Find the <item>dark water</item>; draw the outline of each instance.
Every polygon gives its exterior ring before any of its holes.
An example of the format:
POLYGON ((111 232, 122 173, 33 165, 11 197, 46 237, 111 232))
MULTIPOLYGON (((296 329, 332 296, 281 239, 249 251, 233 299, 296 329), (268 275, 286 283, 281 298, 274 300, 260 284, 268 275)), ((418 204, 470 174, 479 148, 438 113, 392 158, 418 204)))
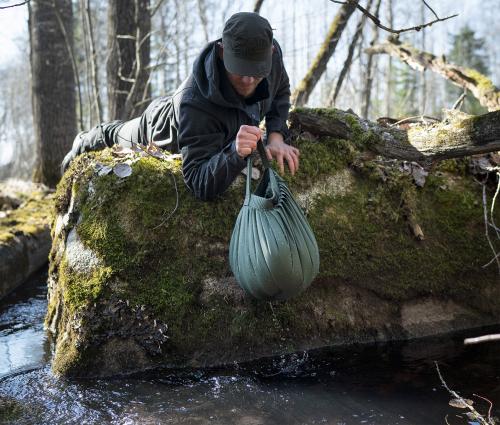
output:
POLYGON ((50 347, 45 338, 42 324, 46 306, 44 282, 44 274, 33 280, 30 287, 4 301, 0 306, 0 396, 14 397, 26 407, 26 415, 16 423, 29 424, 233 424, 246 425, 269 424, 445 424, 445 416, 450 424, 475 424, 466 420, 462 410, 449 406, 450 394, 442 387, 433 362, 438 361, 443 375, 449 387, 459 392, 462 396, 473 399, 478 410, 487 415, 489 404, 472 394, 478 394, 493 401, 492 415, 500 417, 500 342, 464 347, 462 343, 464 336, 479 335, 485 332, 499 332, 499 328, 478 331, 452 337, 425 339, 407 343, 352 347, 348 349, 330 348, 247 364, 209 370, 157 371, 126 379, 94 380, 70 380, 55 378, 49 370, 50 347))

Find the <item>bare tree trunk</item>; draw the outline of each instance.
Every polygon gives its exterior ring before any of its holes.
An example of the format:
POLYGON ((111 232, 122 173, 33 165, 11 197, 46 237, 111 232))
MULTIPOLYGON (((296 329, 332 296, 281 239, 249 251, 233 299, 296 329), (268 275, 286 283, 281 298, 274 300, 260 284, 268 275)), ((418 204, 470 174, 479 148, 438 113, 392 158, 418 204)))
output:
POLYGON ((333 54, 343 31, 347 24, 348 20, 356 8, 357 0, 342 5, 330 26, 329 31, 320 49, 309 70, 292 95, 292 103, 299 107, 306 104, 314 88, 324 72, 327 66, 328 61, 333 54))
MULTIPOLYGON (((371 92, 373 80, 373 55, 369 54, 368 59, 368 63, 366 73, 366 78, 364 86, 363 94, 362 115, 364 118, 368 118, 369 109, 371 100, 371 92)), ((373 38, 369 45, 374 45, 378 39, 378 26, 373 25, 373 38)), ((375 9, 374 17, 378 18, 381 1, 382 0, 378 0, 375 9)))
POLYGON ((149 8, 150 0, 110 0, 108 10, 108 45, 109 57, 107 65, 107 76, 109 115, 110 119, 128 119, 139 114, 145 109, 146 105, 141 103, 149 75, 150 47, 151 17, 149 8))
MULTIPOLYGON (((366 21, 366 15, 362 14, 357 26, 356 31, 349 46, 348 53, 347 57, 345 61, 342 69, 338 78, 337 83, 335 87, 331 92, 330 96, 328 100, 328 106, 334 106, 335 103, 343 83, 345 77, 349 71, 350 67, 351 67, 353 55, 359 39, 362 33, 364 25, 366 21)), ((373 0, 369 0, 365 8, 369 11, 373 0)))
POLYGON ((439 74, 453 83, 458 86, 469 90, 479 101, 481 105, 492 111, 500 109, 500 91, 487 77, 475 70, 468 69, 455 65, 447 63, 444 57, 438 57, 430 53, 421 51, 410 45, 402 42, 394 38, 389 38, 386 42, 371 47, 366 50, 372 54, 376 54, 385 53, 398 58, 414 69, 421 71, 428 69, 439 74))
POLYGON ((33 2, 29 4, 30 22, 31 59, 32 79, 32 100, 34 124, 34 131, 37 148, 37 161, 33 178, 36 182, 41 182, 51 187, 55 187, 60 178, 60 165, 64 156, 71 146, 72 139, 76 131, 75 86, 73 69, 67 44, 71 45, 73 34, 73 21, 72 4, 70 0, 55 0, 51 3, 39 2, 33 2), (64 33, 59 23, 56 13, 60 15, 64 24, 64 33))
POLYGON ((386 157, 425 163, 440 160, 496 151, 500 149, 500 110, 477 116, 472 116, 456 111, 449 111, 446 121, 430 126, 413 127, 409 130, 379 125, 350 113, 339 110, 329 110, 323 114, 321 109, 298 108, 290 112, 290 128, 297 133, 306 132, 319 137, 326 136, 342 139, 355 139, 359 142, 365 138, 366 149, 386 157))
POLYGON ((82 0, 81 5, 85 19, 85 23, 88 40, 89 51, 90 69, 92 81, 92 89, 94 101, 93 103, 95 106, 98 123, 103 121, 102 106, 99 89, 98 72, 98 67, 96 59, 96 55, 92 21, 91 17, 90 4, 90 0, 82 0))
POLYGON ((256 0, 254 5, 253 12, 256 13, 260 13, 260 10, 264 0, 256 0))
POLYGON ((205 41, 207 43, 209 42, 208 27, 208 23, 206 13, 206 8, 205 1, 203 0, 197 0, 199 15, 204 35, 205 41))
MULTIPOLYGON (((392 96, 393 86, 392 82, 393 74, 393 69, 392 56, 389 56, 387 69, 386 76, 386 116, 390 117, 392 113, 392 96)), ((387 8, 388 14, 388 23, 390 28, 393 28, 394 24, 393 8, 393 4, 392 0, 388 0, 387 8)))
MULTIPOLYGON (((426 73, 422 71, 421 76, 421 102, 420 109, 423 116, 426 113, 427 105, 426 106, 427 100, 427 82, 426 73)), ((426 33, 425 29, 421 31, 421 48, 424 52, 426 49, 426 33)), ((425 22, 426 16, 426 6, 422 1, 421 6, 421 22, 425 22)))

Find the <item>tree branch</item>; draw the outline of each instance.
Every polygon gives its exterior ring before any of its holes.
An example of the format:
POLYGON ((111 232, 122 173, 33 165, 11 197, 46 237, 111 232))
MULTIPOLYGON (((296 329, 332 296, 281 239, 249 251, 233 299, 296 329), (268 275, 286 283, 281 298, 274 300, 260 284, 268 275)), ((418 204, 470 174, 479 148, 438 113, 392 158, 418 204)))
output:
POLYGON ((395 34, 400 34, 404 32, 415 31, 419 31, 424 28, 432 25, 435 23, 444 21, 458 16, 458 13, 444 18, 438 18, 434 20, 427 23, 408 28, 398 29, 393 29, 382 24, 378 18, 372 14, 367 10, 360 5, 354 0, 339 1, 337 0, 329 0, 335 3, 344 5, 349 4, 353 4, 364 14, 374 22, 376 26, 388 32, 395 34))
POLYGON ((22 6, 30 2, 30 0, 27 0, 20 3, 15 4, 7 6, 0 6, 0 10, 22 6))
POLYGON ((450 81, 454 84, 470 91, 479 101, 481 105, 485 107, 490 111, 494 111, 500 109, 500 90, 484 75, 475 70, 447 63, 444 57, 438 57, 430 53, 422 51, 405 42, 404 44, 395 37, 390 37, 387 41, 381 44, 375 45, 365 50, 366 53, 375 54, 388 54, 399 59, 415 70, 423 71, 429 69, 439 74, 450 81))

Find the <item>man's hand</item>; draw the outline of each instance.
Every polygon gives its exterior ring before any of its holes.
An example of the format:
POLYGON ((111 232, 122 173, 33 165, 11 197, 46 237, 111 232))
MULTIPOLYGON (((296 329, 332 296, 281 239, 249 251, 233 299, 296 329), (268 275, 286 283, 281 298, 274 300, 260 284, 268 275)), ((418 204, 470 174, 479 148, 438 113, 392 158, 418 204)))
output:
POLYGON ((284 175, 284 163, 286 160, 289 170, 293 176, 299 167, 299 159, 300 153, 298 149, 286 144, 281 133, 273 132, 268 135, 267 147, 266 148, 267 156, 269 160, 276 159, 280 173, 284 175))
POLYGON ((239 130, 236 137, 236 152, 240 157, 244 158, 251 154, 256 148, 258 140, 260 140, 262 136, 262 130, 258 127, 254 126, 242 125, 239 130))

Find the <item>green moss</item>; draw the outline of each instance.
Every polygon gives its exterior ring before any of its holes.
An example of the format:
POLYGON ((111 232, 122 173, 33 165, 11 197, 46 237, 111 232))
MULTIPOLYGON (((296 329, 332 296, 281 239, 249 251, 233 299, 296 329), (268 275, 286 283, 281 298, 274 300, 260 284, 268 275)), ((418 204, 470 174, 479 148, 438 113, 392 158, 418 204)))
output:
MULTIPOLYGON (((178 161, 165 162, 147 156, 132 164, 133 174, 123 180, 113 174, 98 176, 93 170, 92 162, 111 163, 108 151, 80 160, 73 171, 79 175, 75 182, 68 177, 59 188, 60 206, 67 205, 72 193, 77 202, 81 218, 76 225, 77 232, 84 244, 95 252, 103 266, 89 275, 73 273, 64 260, 60 263, 59 277, 67 306, 71 312, 94 303, 105 302, 112 294, 129 302, 131 306, 147 306, 157 320, 168 324, 168 337, 176 353, 196 353, 200 347, 214 346, 218 352, 244 348, 250 351, 265 341, 270 347, 291 348, 297 341, 310 339, 312 335, 324 335, 329 326, 352 331, 350 318, 333 310, 341 295, 336 290, 336 283, 369 290, 381 297, 398 302, 418 296, 435 295, 469 302, 472 298, 470 287, 490 284, 496 277, 496 270, 480 268, 491 256, 484 237, 479 189, 473 182, 457 175, 458 183, 446 190, 440 189, 445 183, 442 171, 429 176, 424 189, 417 189, 408 175, 368 162, 356 169, 352 190, 342 195, 326 193, 318 194, 308 218, 318 240, 321 258, 320 275, 315 285, 299 297, 285 303, 247 302, 237 308, 219 295, 210 296, 208 305, 200 301, 204 280, 208 278, 220 279, 231 275, 228 265, 227 252, 233 225, 242 203, 244 190, 241 178, 221 199, 214 202, 199 202, 185 189, 178 161), (331 299, 332 310, 325 313, 333 323, 325 324, 310 320, 318 300, 331 299), (410 218, 423 228, 425 241, 417 241, 407 227, 410 218), (110 288, 110 282, 121 282, 116 287, 110 288)), ((297 140, 301 153, 301 166, 296 176, 287 178, 293 191, 304 189, 352 163, 368 140, 357 143, 326 138, 319 141, 297 140)), ((76 348, 65 347, 69 354, 60 361, 62 366, 78 360, 76 348)))
POLYGON ((3 396, 0 396, 0 424, 8 424, 20 419, 22 416, 24 411, 23 407, 19 402, 12 398, 3 396))
POLYGON ((489 91, 494 91, 497 89, 496 88, 492 82, 488 77, 481 73, 476 70, 469 68, 465 70, 465 75, 469 78, 474 79, 479 89, 484 92, 489 91))
POLYGON ((23 234, 29 236, 35 236, 44 230, 50 223, 53 201, 53 197, 41 192, 32 192, 25 202, 18 208, 9 212, 7 216, 0 219, 0 243, 7 243, 17 235, 23 234))

